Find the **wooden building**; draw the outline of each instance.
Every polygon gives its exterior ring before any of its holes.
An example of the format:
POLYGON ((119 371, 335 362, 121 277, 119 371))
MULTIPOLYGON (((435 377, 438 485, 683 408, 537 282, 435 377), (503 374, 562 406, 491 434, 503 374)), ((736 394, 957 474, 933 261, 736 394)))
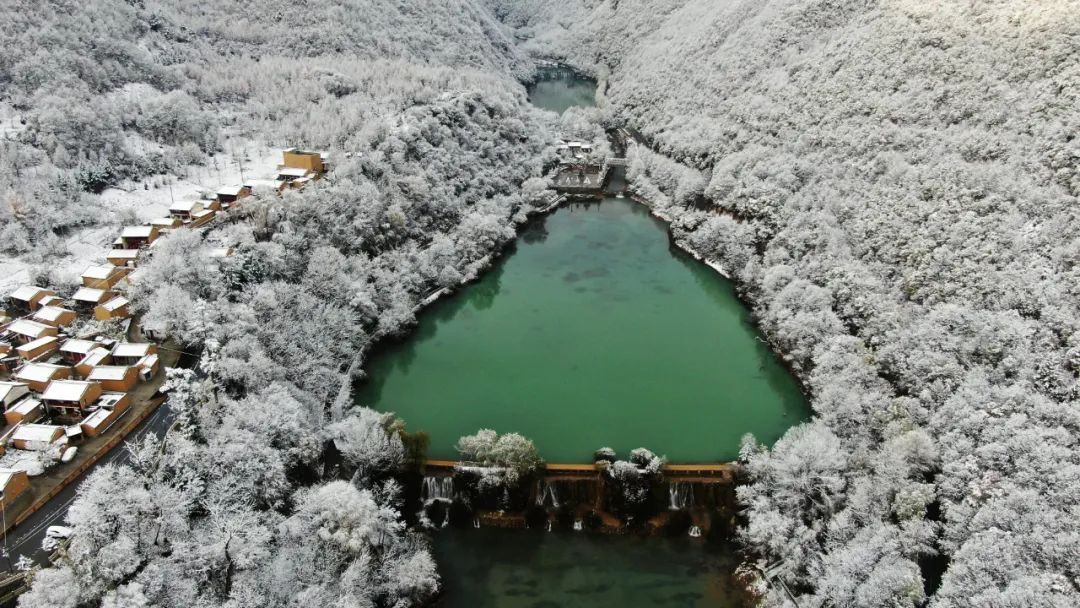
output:
POLYGON ((80 287, 71 298, 75 303, 76 308, 84 310, 90 310, 114 297, 114 293, 108 290, 86 287, 80 287))
POLYGON ((111 265, 96 265, 88 267, 82 274, 81 278, 83 286, 99 289, 108 290, 112 289, 127 276, 129 270, 111 265))
POLYGON ((96 409, 83 419, 80 423, 81 430, 86 436, 93 437, 97 436, 106 430, 127 411, 130 404, 130 399, 128 395, 123 393, 103 393, 96 404, 96 409))
POLYGON ((59 353, 68 364, 73 365, 78 363, 89 353, 95 348, 100 348, 100 344, 92 340, 72 339, 68 339, 59 347, 59 353))
POLYGON ((0 381, 0 404, 5 410, 11 405, 29 395, 31 387, 26 383, 22 382, 0 381))
POLYGON ((5 422, 10 425, 15 425, 21 423, 33 423, 39 421, 44 415, 44 407, 41 401, 35 397, 27 397, 17 402, 5 409, 4 415, 5 422))
POLYGON ((7 298, 8 306, 16 316, 20 316, 28 314, 40 307, 40 301, 47 296, 55 296, 55 292, 35 286, 22 286, 13 291, 7 298))
POLYGON ((108 251, 106 258, 113 266, 132 268, 136 266, 142 253, 142 249, 117 249, 115 248, 108 251))
POLYGON ((24 423, 15 428, 10 437, 11 444, 18 449, 33 451, 44 451, 50 448, 52 444, 64 436, 64 430, 62 426, 39 424, 28 424, 24 423))
POLYGON ((216 199, 221 209, 228 209, 236 202, 241 199, 251 195, 252 191, 250 187, 246 185, 230 185, 219 188, 216 194, 216 199))
POLYGON ((124 296, 117 296, 108 301, 95 307, 94 312, 95 319, 103 321, 118 319, 124 319, 130 317, 129 302, 124 296))
POLYGON ((45 337, 56 337, 59 333, 57 327, 31 320, 24 319, 20 319, 13 322, 7 327, 6 332, 9 333, 17 344, 26 344, 45 337))
POLYGON ((315 176, 321 176, 325 171, 324 158, 324 153, 300 150, 296 148, 283 149, 283 162, 278 168, 280 174, 282 169, 300 169, 315 176))
POLYGON ((68 327, 76 320, 77 316, 76 311, 58 306, 48 305, 42 307, 35 312, 32 318, 35 321, 55 327, 68 327))
POLYGON ((112 357, 115 365, 136 366, 145 356, 156 354, 158 351, 157 345, 152 343, 135 343, 127 342, 117 344, 112 351, 112 357))
POLYGON ((13 505, 30 487, 30 483, 26 471, 14 469, 5 469, 0 469, 0 504, 4 507, 5 511, 13 505))
POLYGON ((46 363, 28 363, 17 370, 14 377, 18 382, 26 383, 33 391, 41 392, 45 390, 49 383, 55 380, 61 380, 70 379, 72 375, 72 368, 65 366, 46 363))
POLYGON ((18 356, 27 361, 36 361, 44 358, 56 352, 59 347, 59 339, 55 336, 46 336, 17 347, 18 356))
POLYGON ((94 366, 86 378, 87 381, 98 382, 104 391, 125 392, 132 390, 139 383, 139 368, 132 366, 108 365, 94 366))
POLYGON ((87 378, 94 367, 111 363, 111 354, 108 349, 98 345, 85 355, 75 366, 76 373, 82 378, 87 378))
POLYGON ((128 226, 123 228, 119 239, 121 246, 117 249, 132 249, 137 250, 147 247, 157 239, 160 235, 160 228, 152 224, 148 225, 136 226, 128 226))
POLYGON ((182 227, 182 221, 176 217, 170 216, 169 217, 159 218, 150 221, 151 225, 155 226, 162 232, 182 227))
POLYGON ((61 380, 51 382, 42 394, 42 400, 52 415, 71 421, 80 420, 84 417, 84 412, 102 395, 102 388, 99 383, 86 381, 61 380))

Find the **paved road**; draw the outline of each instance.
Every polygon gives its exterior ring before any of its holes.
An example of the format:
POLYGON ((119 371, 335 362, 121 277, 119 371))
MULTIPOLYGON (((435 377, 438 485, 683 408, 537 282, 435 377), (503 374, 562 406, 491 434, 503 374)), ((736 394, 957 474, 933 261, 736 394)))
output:
MULTIPOLYGON (((43 565, 48 565, 48 552, 42 550, 41 545, 46 529, 52 525, 64 525, 64 517, 76 496, 78 488, 90 472, 105 463, 123 464, 127 462, 129 457, 127 447, 129 443, 139 441, 148 433, 153 433, 161 439, 176 418, 167 399, 156 411, 142 422, 127 438, 89 468, 78 481, 67 486, 44 507, 32 515, 7 536, 6 545, 11 564, 22 554, 43 565)), ((9 560, 2 560, 0 566, 9 567, 9 560)))

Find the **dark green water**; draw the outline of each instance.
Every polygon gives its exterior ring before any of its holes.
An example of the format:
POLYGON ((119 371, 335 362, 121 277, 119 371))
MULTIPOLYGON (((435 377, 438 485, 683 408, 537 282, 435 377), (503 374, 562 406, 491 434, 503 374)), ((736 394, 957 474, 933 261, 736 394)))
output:
POLYGON ((807 414, 798 386, 758 336, 729 283, 707 267, 671 248, 664 225, 650 216, 645 207, 624 199, 609 199, 599 203, 570 203, 525 229, 514 250, 477 282, 422 313, 416 333, 374 357, 368 366, 370 379, 357 394, 360 403, 403 416, 410 428, 431 433, 430 458, 452 458, 455 440, 482 428, 518 432, 533 440, 548 462, 589 462, 594 449, 608 445, 623 453, 644 445, 676 462, 724 461, 735 458, 740 437, 747 431, 770 443, 807 414))
POLYGON ((529 101, 534 105, 561 114, 568 108, 577 106, 590 107, 595 105, 596 81, 580 76, 569 70, 563 69, 547 70, 539 79, 529 85, 528 90, 529 101))
POLYGON ((435 545, 435 555, 440 566, 445 592, 439 606, 443 608, 574 608, 697 607, 724 608, 738 605, 730 575, 736 565, 731 557, 691 539, 668 539, 597 535, 585 533, 548 533, 533 531, 489 529, 469 530, 446 529, 438 533, 435 545))

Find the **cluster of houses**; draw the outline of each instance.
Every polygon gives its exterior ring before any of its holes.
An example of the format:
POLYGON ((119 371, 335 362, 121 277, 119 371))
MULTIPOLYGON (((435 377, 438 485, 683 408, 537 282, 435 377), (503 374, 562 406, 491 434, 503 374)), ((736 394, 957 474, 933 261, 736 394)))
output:
MULTIPOLYGON (((106 431, 132 404, 131 392, 159 371, 158 346, 148 343, 126 343, 106 338, 80 339, 67 335, 78 316, 113 300, 98 296, 86 296, 86 290, 107 291, 116 286, 116 282, 90 287, 87 281, 111 281, 111 276, 100 278, 84 275, 83 284, 70 298, 61 298, 50 290, 32 286, 20 287, 6 297, 4 316, 0 318, 0 401, 3 411, 3 427, 0 431, 0 455, 11 455, 11 451, 44 452, 53 460, 70 459, 74 454, 73 447, 87 437, 95 437, 106 431)), ((40 472, 39 466, 21 467, 0 468, 0 505, 6 508, 30 487, 26 475, 40 472)), ((26 462, 39 463, 40 459, 30 458, 26 462)))
MULTIPOLYGON (((141 256, 151 251, 154 244, 161 235, 171 230, 183 228, 198 228, 211 222, 219 212, 228 210, 245 198, 251 195, 257 187, 268 187, 280 193, 289 188, 300 188, 310 181, 322 176, 330 167, 325 153, 305 151, 291 148, 282 151, 283 161, 276 169, 276 179, 258 179, 239 184, 223 186, 210 198, 177 201, 170 205, 168 216, 152 220, 149 224, 124 227, 107 256, 109 263, 114 267, 124 269, 135 268, 141 256)), ((99 318, 106 320, 127 314, 125 309, 116 315, 106 306, 99 318)), ((100 267, 98 273, 107 274, 104 266, 100 267)))
MULTIPOLYGON (((144 225, 124 227, 106 256, 109 263, 92 265, 80 276, 81 285, 66 298, 52 290, 28 285, 9 293, 0 312, 0 409, 4 413, 0 431, 0 459, 12 464, 0 468, 0 507, 7 508, 30 488, 28 476, 41 473, 40 458, 17 459, 18 451, 43 453, 48 460, 65 462, 74 456, 78 442, 101 435, 132 406, 132 391, 159 372, 158 346, 151 343, 126 343, 99 336, 88 340, 74 336, 73 326, 82 316, 105 322, 130 318, 129 303, 123 289, 142 256, 149 254, 160 237, 170 230, 201 227, 251 194, 256 187, 270 187, 280 193, 286 189, 303 187, 307 182, 322 176, 329 169, 325 153, 286 149, 274 180, 261 180, 220 188, 212 199, 178 202, 170 206, 169 216, 144 225)), ((231 248, 211 249, 212 258, 231 255, 231 248)))

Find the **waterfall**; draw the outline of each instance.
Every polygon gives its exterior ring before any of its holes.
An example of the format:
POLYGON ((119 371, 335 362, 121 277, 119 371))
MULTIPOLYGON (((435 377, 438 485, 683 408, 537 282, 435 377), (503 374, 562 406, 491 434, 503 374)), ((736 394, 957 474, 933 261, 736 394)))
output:
POLYGON ((474 518, 473 523, 473 527, 478 529, 479 528, 481 527, 479 518, 474 518))
POLYGON ((583 528, 583 524, 582 520, 579 519, 574 521, 573 528, 574 531, 581 531, 583 528))
POLYGON ((694 495, 692 483, 673 481, 669 483, 669 510, 684 510, 694 505, 694 495))
POLYGON ((689 528, 689 536, 693 538, 698 538, 702 536, 702 529, 698 526, 694 525, 689 528))
POLYGON ((541 507, 557 509, 560 507, 560 503, 555 483, 543 480, 537 482, 536 505, 541 507))
POLYGON ((550 533, 553 529, 553 525, 552 523, 549 519, 546 524, 546 531, 550 533))
POLYGON ((454 497, 453 478, 448 476, 440 477, 430 476, 426 476, 423 480, 421 491, 421 499, 425 504, 433 500, 439 500, 452 501, 454 497))

